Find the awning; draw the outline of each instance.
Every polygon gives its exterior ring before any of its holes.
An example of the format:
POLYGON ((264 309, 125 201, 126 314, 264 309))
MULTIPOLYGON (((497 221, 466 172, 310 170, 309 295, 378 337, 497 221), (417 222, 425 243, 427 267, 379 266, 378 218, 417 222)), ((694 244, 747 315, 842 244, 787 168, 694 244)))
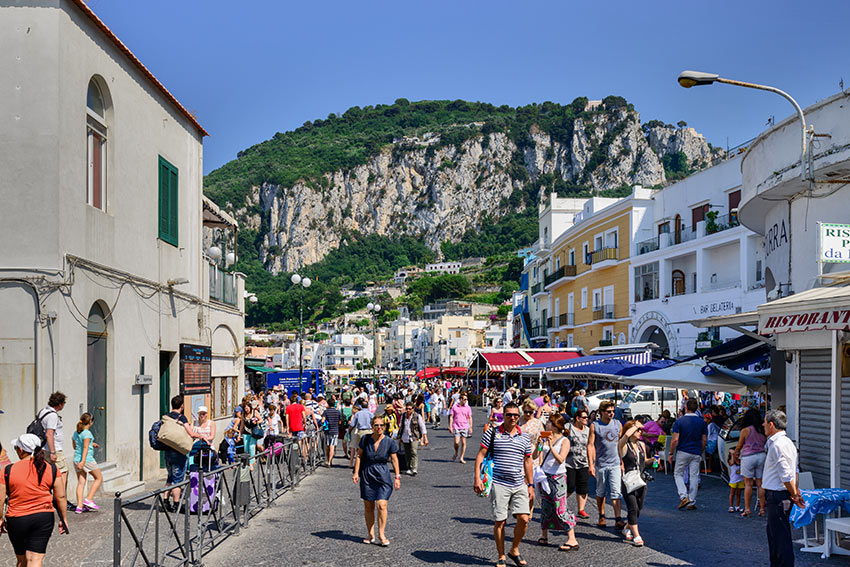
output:
POLYGON ((531 350, 525 351, 526 355, 533 359, 532 365, 542 364, 562 361, 579 358, 581 357, 581 353, 580 353, 578 349, 571 351, 533 351, 531 350))
POLYGON ((745 325, 754 326, 758 324, 758 315, 757 311, 749 311, 740 313, 710 317, 678 322, 681 323, 689 323, 698 328, 710 328, 737 325, 745 325))
POLYGON ((684 359, 686 361, 702 359, 719 364, 731 369, 741 368, 762 360, 769 356, 770 350, 770 345, 764 342, 748 336, 741 336, 709 349, 699 354, 684 359))
POLYGON ((259 366, 246 365, 247 369, 257 372, 267 373, 272 372, 278 372, 281 370, 275 368, 259 366))
POLYGON ((416 378, 421 379, 426 379, 436 377, 442 375, 444 376, 449 375, 453 376, 464 375, 467 373, 467 368, 463 367, 427 367, 424 369, 418 371, 415 375, 416 378))
POLYGON ((834 286, 813 289, 763 304, 758 307, 758 333, 763 334, 812 331, 813 330, 847 330, 850 326, 850 286, 834 286))
POLYGON ((525 366, 511 369, 511 371, 520 371, 525 374, 543 371, 544 373, 559 372, 565 372, 603 361, 616 359, 628 361, 633 364, 645 364, 651 361, 651 353, 647 352, 641 352, 637 353, 630 353, 599 355, 595 355, 580 357, 573 357, 569 359, 525 366))
POLYGON ((203 224, 208 227, 215 228, 232 228, 234 229, 238 227, 237 221, 207 197, 203 196, 203 224))
POLYGON ((503 371, 516 366, 522 366, 530 364, 529 360, 522 356, 517 350, 513 352, 481 352, 480 355, 485 359, 487 366, 487 370, 492 371, 503 371))
POLYGON ((546 373, 547 380, 553 381, 566 379, 577 380, 593 379, 618 380, 620 376, 635 375, 672 365, 675 361, 667 360, 649 361, 641 363, 633 362, 638 359, 633 356, 631 360, 624 358, 617 358, 609 356, 603 356, 599 359, 576 366, 572 366, 556 371, 551 371, 546 373))
POLYGON ((652 371, 633 376, 624 376, 617 380, 624 384, 654 386, 668 388, 691 389, 707 391, 717 391, 742 394, 746 394, 749 388, 741 382, 714 369, 709 374, 703 373, 704 362, 696 360, 675 364, 662 369, 652 371))

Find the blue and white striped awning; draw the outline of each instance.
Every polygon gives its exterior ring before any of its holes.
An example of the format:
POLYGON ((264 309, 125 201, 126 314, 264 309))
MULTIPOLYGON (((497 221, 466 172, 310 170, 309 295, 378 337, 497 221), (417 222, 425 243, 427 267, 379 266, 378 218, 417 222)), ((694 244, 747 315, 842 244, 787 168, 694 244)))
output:
POLYGON ((650 351, 627 353, 592 355, 566 360, 543 363, 511 368, 507 372, 538 375, 553 372, 566 372, 603 361, 608 360, 623 360, 630 363, 638 365, 648 364, 653 360, 650 351))

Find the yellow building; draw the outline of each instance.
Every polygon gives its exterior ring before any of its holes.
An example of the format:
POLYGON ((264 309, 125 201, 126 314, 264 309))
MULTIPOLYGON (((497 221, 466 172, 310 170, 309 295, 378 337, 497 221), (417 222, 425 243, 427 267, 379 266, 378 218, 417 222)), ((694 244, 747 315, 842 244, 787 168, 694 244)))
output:
POLYGON ((543 289, 548 295, 546 326, 551 346, 581 347, 587 352, 598 346, 626 344, 630 335, 631 315, 630 299, 633 294, 633 281, 630 275, 630 257, 634 235, 652 226, 651 208, 653 191, 636 186, 631 195, 623 199, 597 198, 588 199, 579 218, 552 242, 551 252, 539 259, 544 267, 543 289))

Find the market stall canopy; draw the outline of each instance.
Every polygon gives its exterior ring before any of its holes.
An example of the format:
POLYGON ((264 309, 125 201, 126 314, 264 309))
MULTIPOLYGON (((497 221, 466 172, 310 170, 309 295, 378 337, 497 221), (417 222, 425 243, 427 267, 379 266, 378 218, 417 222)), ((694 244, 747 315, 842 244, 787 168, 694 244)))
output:
POLYGON ((647 351, 645 352, 615 354, 604 354, 570 358, 512 368, 508 372, 516 372, 528 375, 537 375, 542 371, 545 375, 554 372, 564 372, 601 362, 601 361, 619 359, 635 364, 645 364, 651 361, 651 353, 647 351))
POLYGON ((632 376, 621 376, 618 381, 625 384, 655 386, 666 388, 691 389, 706 391, 715 391, 744 394, 750 389, 740 381, 713 369, 707 375, 703 370, 706 365, 703 361, 692 360, 671 365, 665 368, 658 369, 632 376))
POLYGON ((257 372, 265 373, 274 372, 279 372, 282 370, 278 368, 260 366, 246 365, 247 369, 257 372))
POLYGON ((675 363, 671 360, 660 360, 637 363, 624 357, 614 357, 610 355, 600 355, 596 357, 585 357, 589 358, 597 358, 597 360, 587 362, 581 365, 567 367, 557 371, 546 372, 547 381, 568 380, 593 380, 598 379, 616 381, 621 381, 621 377, 635 375, 666 367, 675 363))
POLYGON ((467 368, 463 367, 427 367, 424 369, 419 371, 414 375, 418 379, 428 379, 442 375, 445 376, 456 376, 465 375, 467 372, 467 368))
POLYGON ((770 345, 747 335, 738 337, 685 359, 681 362, 703 359, 709 362, 716 363, 732 369, 740 368, 767 359, 770 353, 770 345))
POLYGON ((489 372, 503 372, 509 369, 537 364, 564 360, 576 358, 581 356, 581 349, 527 349, 492 351, 479 350, 470 367, 471 371, 480 365, 482 370, 489 372))

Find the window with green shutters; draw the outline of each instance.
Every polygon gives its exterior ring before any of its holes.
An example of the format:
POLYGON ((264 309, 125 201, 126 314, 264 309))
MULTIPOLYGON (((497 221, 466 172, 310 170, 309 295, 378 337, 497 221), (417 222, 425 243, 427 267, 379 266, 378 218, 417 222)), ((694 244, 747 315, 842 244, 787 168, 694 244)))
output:
POLYGON ((160 239, 174 246, 178 246, 178 169, 160 156, 159 161, 159 200, 158 233, 160 239))

